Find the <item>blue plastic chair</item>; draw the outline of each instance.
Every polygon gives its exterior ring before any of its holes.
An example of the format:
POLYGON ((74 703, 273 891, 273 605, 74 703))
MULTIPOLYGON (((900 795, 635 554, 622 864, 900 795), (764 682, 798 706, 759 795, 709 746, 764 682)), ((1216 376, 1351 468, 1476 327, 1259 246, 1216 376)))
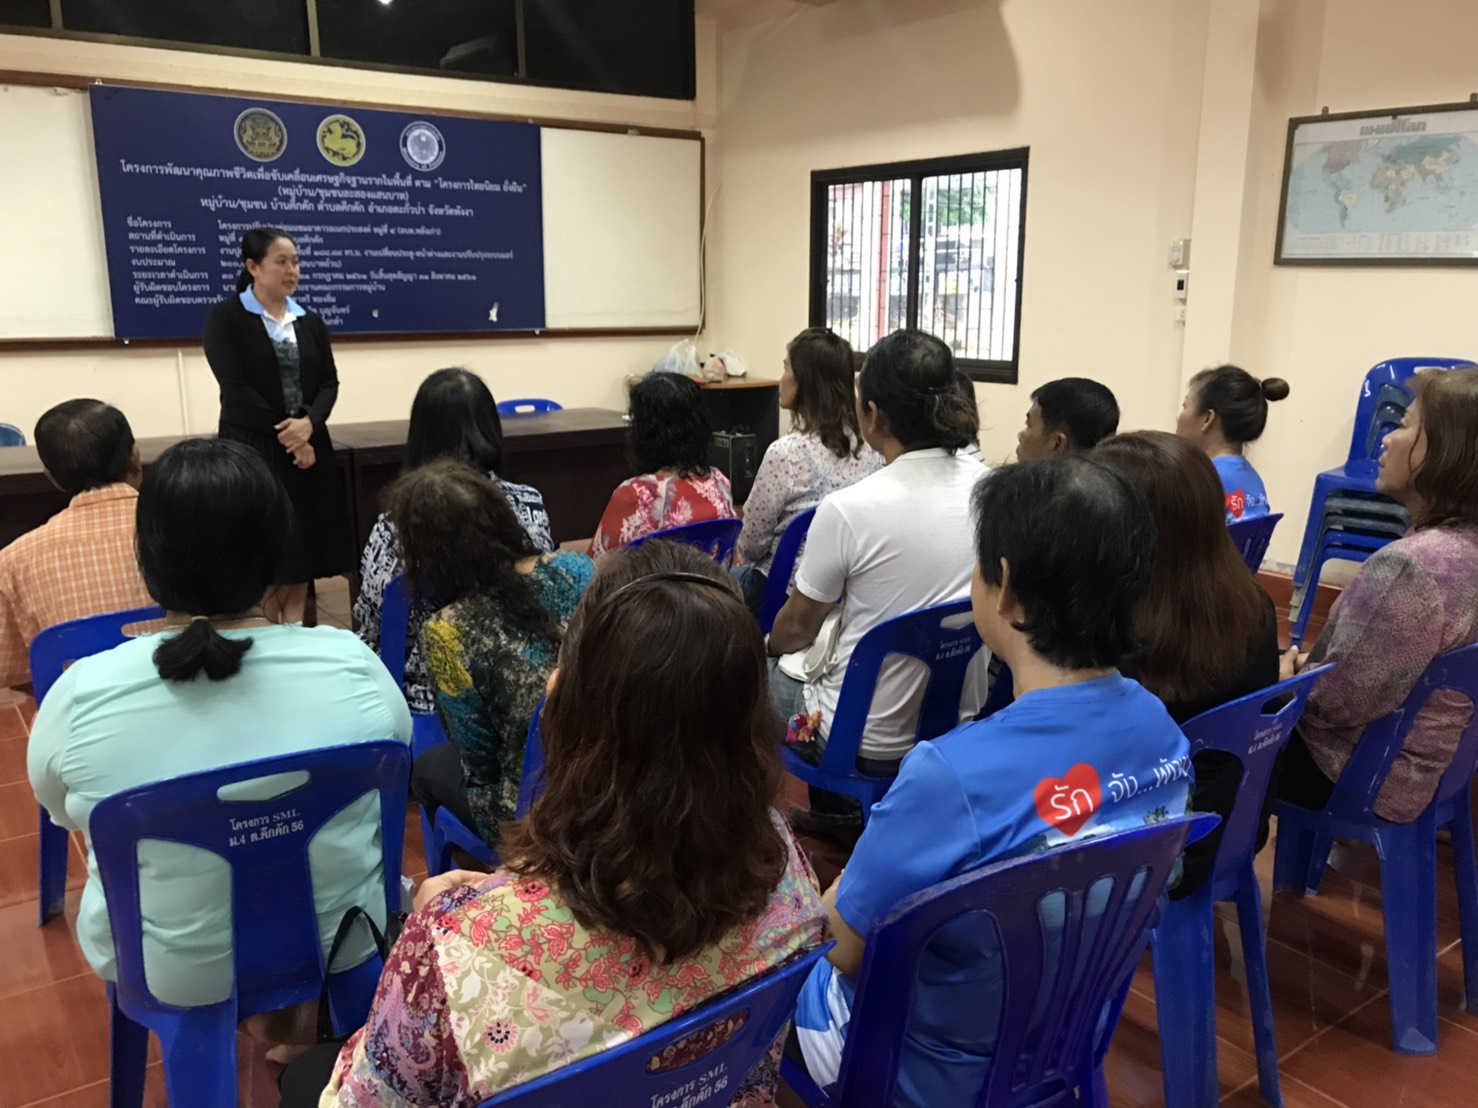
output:
POLYGON ((1247 566, 1254 574, 1259 571, 1278 523, 1284 517, 1280 512, 1264 516, 1235 522, 1228 525, 1228 532, 1247 566))
POLYGON ((789 1024, 801 988, 813 968, 833 944, 797 956, 744 985, 619 1046, 561 1068, 484 1102, 481 1108, 586 1108, 593 1105, 661 1105, 676 1108, 681 1104, 718 1108, 728 1104, 738 1088, 789 1024), (660 1065, 663 1052, 686 1039, 737 1018, 742 1025, 705 1053, 674 1067, 660 1065))
POLYGON ((786 1058, 781 1075, 807 1105, 853 1108, 891 1108, 922 957, 930 941, 951 923, 979 913, 993 921, 999 937, 1005 984, 991 1066, 982 1091, 972 1103, 983 1108, 1109 1106, 1101 1068, 1130 976, 1145 946, 1164 888, 1184 847, 1216 826, 1216 816, 1197 815, 1090 839, 992 865, 933 886, 900 902, 868 935, 837 1084, 826 1092, 786 1058), (1049 897, 1060 904, 1061 928, 1048 940, 1038 914, 1049 897), (1047 976, 1048 944, 1060 953, 1056 964, 1075 971, 1047 976))
POLYGON ((1256 839, 1275 764, 1304 709, 1310 690, 1329 667, 1320 667, 1197 716, 1183 726, 1194 754, 1216 750, 1236 756, 1243 766, 1236 802, 1227 820, 1210 877, 1194 894, 1168 902, 1152 935, 1156 999, 1166 1103, 1187 1108, 1213 1108, 1218 1103, 1215 974, 1213 951, 1214 903, 1230 900, 1237 906, 1261 1094, 1267 1105, 1282 1108, 1259 883, 1254 870, 1256 839))
POLYGON ((0 423, 0 447, 25 446, 28 442, 22 430, 14 425, 6 423, 0 423))
MULTIPOLYGON (((231 1105, 237 1098, 237 1021, 318 997, 326 974, 307 854, 311 840, 330 819, 368 793, 379 793, 384 903, 359 907, 397 912, 401 902, 400 871, 410 756, 403 743, 382 741, 321 749, 248 763, 153 783, 106 798, 92 810, 90 839, 105 893, 117 961, 118 981, 108 988, 111 1007, 111 1104, 136 1108, 143 1103, 148 1031, 160 1037, 168 1101, 178 1105, 231 1105), (145 977, 137 847, 143 839, 187 844, 209 851, 232 864, 231 914, 235 973, 231 997, 216 1004, 184 1009, 162 1002, 151 991, 145 977), (303 777, 268 800, 222 800, 218 793, 232 786, 288 773, 303 777), (289 831, 253 841, 232 826, 255 820, 289 831)), ((367 1015, 381 968, 374 958, 330 978, 332 1011, 341 1030, 358 1026, 367 1015)))
POLYGON ((807 535, 815 514, 815 508, 810 508, 799 514, 787 527, 775 549, 765 589, 758 612, 759 627, 763 634, 770 634, 775 619, 788 597, 791 581, 807 535))
POLYGON ((960 723, 960 702, 969 665, 982 644, 973 622, 969 600, 961 600, 917 610, 882 623, 864 634, 850 657, 820 764, 813 766, 788 747, 782 747, 786 772, 811 785, 857 798, 861 805, 864 825, 874 804, 885 795, 894 778, 869 776, 855 766, 877 680, 885 661, 896 655, 924 661, 930 671, 918 718, 915 742, 936 738, 960 723))
POLYGON ((497 404, 497 410, 500 417, 515 417, 559 411, 563 410, 562 405, 550 399, 534 398, 528 398, 503 401, 497 404))
POLYGON ((1291 611, 1295 613, 1291 624, 1290 641, 1292 645, 1302 645, 1313 613, 1315 592, 1320 570, 1330 560, 1342 560, 1361 563, 1390 543, 1397 536, 1390 534, 1373 534, 1362 531, 1347 530, 1342 527, 1326 526, 1319 536, 1313 560, 1314 570, 1307 586, 1295 586, 1291 600, 1291 611))
MULTIPOLYGON (((28 657, 34 698, 38 706, 68 666, 79 659, 106 651, 129 640, 124 629, 132 625, 163 619, 164 608, 155 606, 82 618, 44 629, 32 641, 28 657)), ((69 831, 52 822, 45 808, 39 810, 39 903, 38 926, 62 912, 64 904, 69 842, 69 831)))
POLYGON ((1436 691, 1449 688, 1478 703, 1478 645, 1469 645, 1436 658, 1401 707, 1367 727, 1321 812, 1282 802, 1276 808, 1278 828, 1274 870, 1275 890, 1317 893, 1334 838, 1358 839, 1374 845, 1380 864, 1394 1048, 1401 1053, 1428 1054, 1436 1050, 1438 1022, 1436 899, 1436 831, 1450 827, 1460 921, 1467 1011, 1478 1014, 1478 872, 1471 807, 1472 780, 1478 761, 1478 711, 1474 712, 1426 810, 1413 823, 1391 823, 1374 814, 1374 802, 1423 705, 1436 691))
POLYGON ((625 545, 635 548, 651 541, 669 541, 697 547, 721 565, 726 566, 731 562, 742 526, 741 519, 726 519, 706 520, 652 532, 632 540, 625 545))

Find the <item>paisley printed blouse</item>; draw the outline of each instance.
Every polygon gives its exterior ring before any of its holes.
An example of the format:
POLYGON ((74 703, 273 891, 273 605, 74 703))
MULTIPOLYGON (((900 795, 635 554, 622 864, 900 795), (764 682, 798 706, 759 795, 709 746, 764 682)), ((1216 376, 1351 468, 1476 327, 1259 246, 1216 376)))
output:
POLYGON ((603 514, 590 547, 590 555, 598 556, 652 532, 702 521, 735 517, 730 481, 720 470, 714 468, 704 477, 668 477, 657 474, 645 474, 628 479, 616 488, 603 514))
MULTIPOLYGON (((762 914, 709 948, 664 966, 650 963, 631 938, 581 925, 551 887, 533 878, 494 873, 484 884, 451 889, 410 917, 383 973, 367 1025, 345 1044, 320 1108, 404 1108, 410 1106, 473 1108, 492 1095, 619 1045, 821 943, 825 915, 809 865, 777 815, 788 846, 788 866, 762 914)), ((774 1104, 780 1039, 764 1062, 743 1081, 730 1104, 746 1108, 774 1104)))

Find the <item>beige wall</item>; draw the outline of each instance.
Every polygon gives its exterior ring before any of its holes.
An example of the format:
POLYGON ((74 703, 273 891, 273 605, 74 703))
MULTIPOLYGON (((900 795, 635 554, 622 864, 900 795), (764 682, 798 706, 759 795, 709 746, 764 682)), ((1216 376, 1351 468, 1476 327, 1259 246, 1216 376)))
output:
MULTIPOLYGON (((700 35, 700 95, 696 103, 529 88, 483 82, 370 72, 342 67, 235 58, 186 52, 0 35, 0 71, 65 74, 311 97, 332 101, 404 104, 435 110, 483 112, 540 118, 713 131, 714 102, 711 24, 705 18, 700 35)), ((342 343, 335 349, 343 384, 334 419, 341 422, 405 417, 418 383, 431 369, 462 364, 484 375, 497 396, 549 396, 568 406, 624 407, 624 375, 647 369, 670 347, 674 337, 592 339, 500 339, 441 342, 342 343)), ((214 382, 198 347, 133 349, 117 346, 35 352, 8 351, 0 345, 0 420, 17 423, 28 432, 42 411, 63 399, 85 395, 107 399, 125 410, 139 436, 211 431, 218 411, 214 382)), ((24 266, 13 259, 0 282, 24 279, 24 266)), ((36 220, 72 218, 68 212, 37 211, 36 220)))

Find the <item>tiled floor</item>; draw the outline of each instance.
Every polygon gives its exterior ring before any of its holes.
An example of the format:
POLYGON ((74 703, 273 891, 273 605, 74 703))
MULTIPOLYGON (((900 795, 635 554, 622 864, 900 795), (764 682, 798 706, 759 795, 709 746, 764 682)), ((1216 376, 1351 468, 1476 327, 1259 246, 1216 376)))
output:
MULTIPOLYGON (((1461 1009, 1462 976, 1449 847, 1439 846, 1439 921, 1442 1021, 1439 1053, 1427 1059, 1398 1055, 1391 1050, 1380 896, 1374 858, 1364 849, 1342 850, 1318 898, 1269 897, 1269 954, 1284 1097, 1289 1108, 1442 1108, 1473 1103, 1471 1075, 1478 1070, 1478 1020, 1461 1009)), ((81 844, 75 848, 65 918, 36 928, 36 809, 25 782, 24 750, 31 705, 0 694, 0 1029, 0 1108, 100 1108, 107 1103, 107 1020, 104 990, 81 957, 73 937, 82 870, 81 844)), ((1224 1105, 1251 1106, 1259 1104, 1239 947, 1227 941, 1235 922, 1223 911, 1216 938, 1219 1072, 1224 1105)), ((1114 1108, 1163 1105, 1152 978, 1147 963, 1138 974, 1109 1058, 1108 1077, 1114 1108)), ((241 1103, 255 1108, 276 1105, 275 1072, 252 1042, 242 1038, 241 1103)), ((319 593, 321 621, 348 626, 347 591, 326 585, 319 593)), ((424 875, 419 820, 408 811, 405 868, 417 880, 424 875)), ((145 1104, 153 1108, 165 1104, 156 1047, 145 1104)), ((1268 850, 1259 869, 1266 888, 1272 859, 1268 850)))

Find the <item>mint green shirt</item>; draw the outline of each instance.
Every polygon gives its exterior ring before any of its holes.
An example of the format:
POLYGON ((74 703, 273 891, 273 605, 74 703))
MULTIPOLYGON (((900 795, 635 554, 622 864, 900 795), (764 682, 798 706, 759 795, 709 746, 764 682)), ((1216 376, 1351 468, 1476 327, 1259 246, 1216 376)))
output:
MULTIPOLYGON (((101 800, 134 787, 223 766, 325 747, 388 739, 410 743, 412 724, 405 700, 376 655, 348 630, 283 625, 223 632, 254 640, 236 675, 217 683, 201 675, 186 684, 160 679, 151 656, 161 636, 144 636, 70 666, 48 693, 34 720, 28 748, 28 772, 35 794, 57 824, 89 834, 90 813, 101 800)), ((150 841, 138 848, 146 978, 157 998, 170 1004, 197 1005, 219 1002, 231 994, 232 966, 229 865, 217 855, 190 845, 150 841)), ((308 846, 324 956, 345 910, 359 904, 379 918, 384 905, 378 798, 368 794, 327 823, 308 846)), ((106 980, 117 979, 111 930, 89 836, 88 874, 77 923, 79 942, 90 965, 106 980)), ((283 790, 281 777, 254 793, 242 788, 244 798, 268 797, 283 790)), ((336 968, 344 968, 368 955, 367 948, 342 957, 336 968)))

